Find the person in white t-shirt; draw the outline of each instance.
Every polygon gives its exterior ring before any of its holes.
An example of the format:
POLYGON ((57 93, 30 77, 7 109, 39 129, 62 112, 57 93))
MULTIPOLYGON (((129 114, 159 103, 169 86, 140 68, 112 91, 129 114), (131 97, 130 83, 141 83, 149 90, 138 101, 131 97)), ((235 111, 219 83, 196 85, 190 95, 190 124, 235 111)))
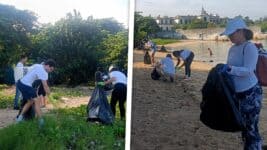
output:
POLYGON ((36 90, 32 87, 33 82, 36 80, 40 79, 42 82, 42 84, 47 95, 51 94, 50 93, 50 90, 48 85, 47 83, 48 77, 48 73, 52 72, 54 70, 55 66, 55 61, 50 59, 43 64, 37 64, 33 65, 33 69, 29 72, 21 79, 18 82, 18 87, 22 94, 23 98, 27 100, 27 101, 23 108, 22 109, 21 113, 16 120, 18 122, 22 121, 24 113, 30 108, 30 106, 34 104, 35 111, 39 120, 39 125, 41 125, 41 127, 44 123, 44 121, 42 117, 41 118, 40 103, 40 99, 37 98, 37 94, 36 90))
POLYGON ((16 89, 14 100, 14 104, 13 106, 15 110, 19 110, 19 106, 18 102, 20 97, 21 97, 21 94, 17 87, 17 81, 23 77, 26 73, 24 66, 27 61, 28 57, 25 55, 21 55, 20 57, 20 61, 19 61, 14 69, 14 74, 16 89))
POLYGON ((107 81, 105 81, 105 85, 106 84, 112 83, 114 86, 114 88, 112 92, 111 101, 110 103, 112 111, 115 117, 116 107, 117 101, 119 101, 119 105, 120 113, 121 120, 125 118, 125 111, 124 104, 126 100, 127 92, 127 78, 125 74, 118 70, 119 69, 115 66, 113 65, 109 67, 109 72, 110 79, 107 81))

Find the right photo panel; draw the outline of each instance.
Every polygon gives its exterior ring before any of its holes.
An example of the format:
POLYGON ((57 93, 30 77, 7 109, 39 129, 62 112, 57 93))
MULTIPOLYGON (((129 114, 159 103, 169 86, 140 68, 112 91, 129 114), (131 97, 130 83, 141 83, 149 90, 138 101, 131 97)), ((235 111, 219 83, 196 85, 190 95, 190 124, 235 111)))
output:
POLYGON ((264 0, 245 1, 239 0, 226 0, 222 1, 216 0, 135 0, 134 29, 133 72, 131 135, 131 150, 256 150, 267 149, 267 40, 267 11, 264 0))

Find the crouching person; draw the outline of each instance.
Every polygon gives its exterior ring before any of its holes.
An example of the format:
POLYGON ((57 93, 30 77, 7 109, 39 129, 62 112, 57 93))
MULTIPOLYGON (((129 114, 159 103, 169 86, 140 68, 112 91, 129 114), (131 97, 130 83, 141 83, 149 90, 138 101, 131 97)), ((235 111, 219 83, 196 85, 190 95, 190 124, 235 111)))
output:
POLYGON ((48 77, 48 73, 52 72, 54 70, 55 66, 55 61, 50 59, 43 64, 37 64, 33 65, 33 69, 29 72, 21 79, 18 82, 18 89, 21 91, 23 98, 27 100, 26 104, 23 107, 21 113, 17 118, 16 120, 17 122, 21 122, 23 120, 23 116, 34 103, 34 105, 35 111, 39 120, 39 126, 43 126, 44 125, 44 121, 41 114, 40 105, 40 100, 37 96, 37 92, 36 89, 33 88, 32 85, 34 81, 40 79, 47 95, 51 94, 50 93, 50 90, 47 83, 48 77))
POLYGON ((167 54, 165 58, 161 59, 160 63, 156 64, 156 67, 158 74, 159 72, 164 81, 167 81, 168 77, 172 83, 173 81, 174 83, 175 69, 171 54, 167 54))

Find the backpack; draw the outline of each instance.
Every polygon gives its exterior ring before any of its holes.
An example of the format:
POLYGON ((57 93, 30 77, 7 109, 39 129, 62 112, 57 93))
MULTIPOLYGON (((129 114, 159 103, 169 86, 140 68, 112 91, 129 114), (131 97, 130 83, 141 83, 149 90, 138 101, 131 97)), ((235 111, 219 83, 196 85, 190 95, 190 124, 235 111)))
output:
POLYGON ((155 66, 151 73, 151 78, 154 80, 159 80, 160 76, 161 77, 159 73, 157 71, 155 66))
POLYGON ((144 56, 144 64, 151 64, 151 59, 149 54, 147 50, 144 56))
POLYGON ((256 72, 255 72, 259 82, 261 86, 267 86, 267 52, 265 51, 259 51, 258 59, 256 68, 256 72))
MULTIPOLYGON (((258 57, 255 73, 259 82, 261 86, 267 86, 267 51, 263 49, 263 47, 261 43, 254 43, 255 45, 258 49, 258 57)), ((246 46, 246 44, 243 49, 243 54, 244 56, 244 51, 246 46)))

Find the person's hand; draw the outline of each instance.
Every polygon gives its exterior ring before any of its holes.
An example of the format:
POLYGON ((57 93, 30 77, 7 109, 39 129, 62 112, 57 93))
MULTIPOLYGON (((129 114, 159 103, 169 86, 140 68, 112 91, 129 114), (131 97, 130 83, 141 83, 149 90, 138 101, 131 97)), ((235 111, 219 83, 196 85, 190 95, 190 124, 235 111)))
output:
POLYGON ((219 71, 221 73, 227 72, 230 68, 229 65, 225 64, 224 64, 219 71))
POLYGON ((175 69, 177 71, 181 69, 181 67, 176 66, 175 69))

